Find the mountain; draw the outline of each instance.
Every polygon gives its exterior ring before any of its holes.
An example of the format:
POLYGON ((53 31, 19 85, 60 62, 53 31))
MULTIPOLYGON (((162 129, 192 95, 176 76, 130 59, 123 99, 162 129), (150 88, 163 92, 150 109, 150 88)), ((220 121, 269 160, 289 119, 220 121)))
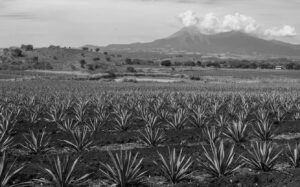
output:
POLYGON ((279 41, 273 40, 267 40, 259 38, 240 32, 227 32, 210 35, 202 34, 197 27, 191 26, 193 27, 185 27, 177 32, 166 38, 156 40, 152 42, 146 43, 120 44, 115 44, 106 46, 104 50, 116 50, 139 51, 151 51, 174 52, 195 52, 204 54, 213 53, 224 54, 224 53, 248 55, 280 56, 300 57, 300 45, 295 45, 279 41))

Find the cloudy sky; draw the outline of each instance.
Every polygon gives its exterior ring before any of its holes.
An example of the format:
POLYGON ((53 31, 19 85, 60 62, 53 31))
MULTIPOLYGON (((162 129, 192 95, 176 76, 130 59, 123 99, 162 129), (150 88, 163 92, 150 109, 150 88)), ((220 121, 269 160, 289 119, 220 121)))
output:
POLYGON ((13 46, 23 44, 33 44, 36 46, 47 46, 51 44, 76 47, 86 44, 105 45, 113 43, 120 43, 145 42, 168 36, 175 32, 184 26, 197 26, 204 33, 210 34, 235 30, 248 33, 255 36, 267 39, 276 39, 288 42, 300 44, 300 11, 300 0, 0 0, 0 47, 13 46))

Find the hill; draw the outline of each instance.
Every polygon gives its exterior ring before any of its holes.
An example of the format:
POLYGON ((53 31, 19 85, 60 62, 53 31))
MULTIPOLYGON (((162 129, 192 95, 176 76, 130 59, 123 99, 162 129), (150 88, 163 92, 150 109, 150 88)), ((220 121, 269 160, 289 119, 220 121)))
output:
POLYGON ((69 71, 73 70, 84 71, 108 71, 115 68, 119 63, 120 65, 122 56, 115 54, 110 54, 106 52, 97 52, 89 50, 78 49, 70 48, 65 48, 54 46, 47 47, 43 48, 37 48, 35 49, 31 46, 29 50, 24 46, 20 48, 15 47, 11 48, 3 49, 0 58, 0 70, 18 70, 37 69, 54 70, 69 71))
POLYGON ((173 52, 177 52, 209 54, 238 54, 245 55, 268 56, 276 57, 280 56, 289 57, 300 57, 300 45, 295 45, 274 40, 267 40, 259 38, 240 32, 227 32, 210 35, 202 34, 197 27, 191 26, 193 27, 185 27, 179 31, 166 38, 156 40, 152 42, 148 43, 119 44, 114 44, 104 47, 104 50, 147 51, 166 52, 168 53, 173 52))

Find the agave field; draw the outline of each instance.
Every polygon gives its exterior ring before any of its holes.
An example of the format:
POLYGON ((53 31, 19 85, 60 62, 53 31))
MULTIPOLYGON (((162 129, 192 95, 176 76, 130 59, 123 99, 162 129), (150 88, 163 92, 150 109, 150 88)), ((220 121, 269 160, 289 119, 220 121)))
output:
POLYGON ((161 87, 141 88, 135 89, 129 85, 119 87, 108 84, 104 86, 82 82, 74 84, 67 82, 37 82, 7 83, 1 85, 0 112, 0 186, 49 186, 60 187, 85 186, 183 186, 300 186, 300 148, 297 142, 300 138, 300 95, 298 89, 283 89, 275 88, 265 89, 256 87, 251 89, 229 87, 225 89, 212 86, 208 89, 194 88, 172 90, 161 87))

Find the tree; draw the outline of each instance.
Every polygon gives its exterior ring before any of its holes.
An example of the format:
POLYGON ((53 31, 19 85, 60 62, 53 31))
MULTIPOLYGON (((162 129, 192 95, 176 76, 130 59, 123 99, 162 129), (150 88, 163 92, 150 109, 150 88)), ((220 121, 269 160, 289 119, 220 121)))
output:
POLYGON ((85 68, 86 62, 83 58, 81 61, 80 59, 80 62, 81 68, 85 68))
POLYGON ((166 67, 171 66, 171 61, 169 60, 165 60, 161 62, 162 67, 163 66, 168 66, 166 67))
POLYGON ((17 48, 13 49, 11 51, 12 56, 15 57, 23 57, 23 53, 21 49, 17 48))
POLYGON ((21 49, 25 50, 26 51, 33 51, 34 48, 33 45, 23 45, 25 44, 21 45, 21 49))

